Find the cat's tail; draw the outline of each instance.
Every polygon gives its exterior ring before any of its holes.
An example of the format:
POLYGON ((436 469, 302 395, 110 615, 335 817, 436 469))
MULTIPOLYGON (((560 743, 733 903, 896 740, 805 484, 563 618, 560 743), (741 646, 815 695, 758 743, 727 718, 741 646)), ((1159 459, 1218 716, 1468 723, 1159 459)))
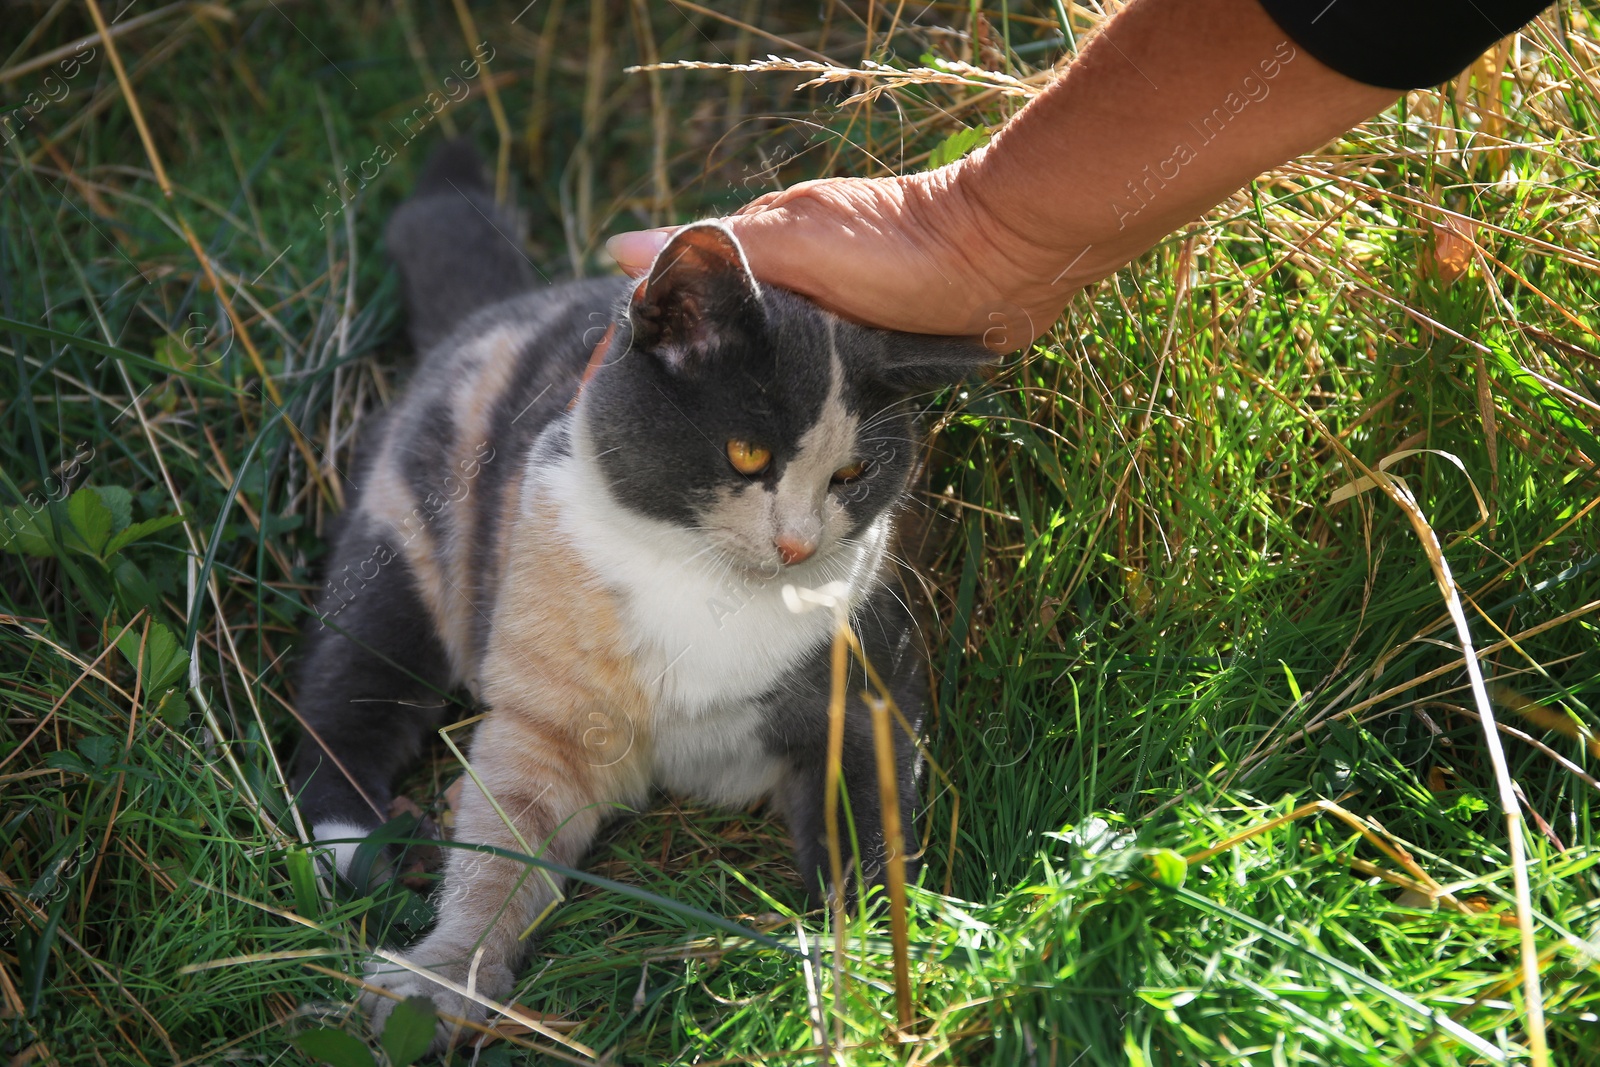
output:
POLYGON ((537 284, 533 266, 522 249, 515 220, 509 211, 496 206, 480 157, 469 141, 460 138, 441 145, 426 164, 413 195, 395 212, 386 229, 386 246, 402 275, 413 343, 419 353, 427 351, 474 311, 530 290, 537 284))

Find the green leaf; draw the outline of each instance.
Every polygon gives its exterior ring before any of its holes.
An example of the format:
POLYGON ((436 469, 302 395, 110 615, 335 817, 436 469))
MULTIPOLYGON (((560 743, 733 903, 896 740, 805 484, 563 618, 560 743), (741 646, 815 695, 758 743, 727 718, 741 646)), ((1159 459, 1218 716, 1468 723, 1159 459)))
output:
POLYGON ((1561 429, 1570 441, 1592 458, 1600 453, 1600 440, 1593 435, 1585 424, 1574 416, 1567 405, 1544 386, 1539 379, 1525 368, 1506 350, 1499 345, 1491 345, 1491 351, 1497 364, 1523 392, 1525 397, 1537 405, 1544 416, 1561 429))
POLYGON ((142 671, 144 688, 148 692, 164 689, 183 676, 189 666, 189 656, 180 646, 172 631, 159 622, 152 622, 144 639, 144 658, 142 666, 139 661, 141 634, 131 629, 118 640, 118 648, 131 665, 142 671))
POLYGON ((34 510, 26 505, 18 505, 5 510, 0 520, 0 547, 7 551, 37 558, 51 558, 55 555, 54 540, 50 534, 51 526, 46 512, 34 510))
POLYGON ((1182 854, 1170 849, 1159 849, 1148 854, 1151 864, 1150 875, 1154 881, 1171 888, 1177 888, 1185 882, 1188 865, 1182 854))
POLYGON ((305 516, 298 514, 275 514, 268 513, 262 516, 262 537, 275 537, 288 532, 300 529, 304 523, 305 516))
POLYGON ((1301 690, 1297 680, 1290 666, 1281 659, 1279 661, 1282 667, 1294 701, 1297 705, 1303 699, 1301 690))
POLYGON ((168 336, 164 336, 154 340, 152 347, 156 359, 164 365, 173 368, 182 368, 193 359, 193 354, 189 351, 175 338, 168 336))
POLYGON ((934 148, 929 157, 928 169, 936 169, 961 158, 990 140, 991 132, 987 126, 981 125, 958 130, 934 148))
POLYGON ((321 1028, 297 1034, 291 1041, 300 1050, 313 1058, 336 1067, 376 1067, 376 1062, 372 1054, 358 1038, 346 1032, 329 1028, 321 1028))
POLYGON ((436 1023, 436 1010, 431 1000, 424 997, 410 997, 396 1005, 385 1026, 381 1038, 381 1044, 389 1059, 391 1067, 408 1067, 425 1054, 434 1035, 436 1023))
POLYGON ((96 767, 102 767, 111 762, 120 754, 122 743, 116 739, 105 735, 95 735, 78 740, 74 746, 81 755, 96 767))
POLYGON ((162 624, 154 623, 151 627, 145 650, 150 654, 151 676, 147 684, 147 689, 156 690, 171 684, 183 676, 189 665, 189 656, 179 645, 172 631, 162 624))
POLYGON ((1131 1028, 1124 1033, 1124 1050, 1129 1067, 1150 1067, 1150 1063, 1131 1028))
POLYGON ((319 915, 321 896, 317 888, 315 872, 310 852, 302 847, 290 847, 285 854, 285 862, 294 896, 297 912, 301 917, 313 918, 319 915))
POLYGON ((93 490, 97 493, 112 515, 113 522, 112 529, 113 533, 122 531, 128 527, 132 520, 132 496, 128 490, 119 486, 93 486, 93 490))
POLYGON ((43 763, 52 769, 92 775, 94 768, 77 753, 63 750, 55 750, 45 756, 43 763))
POLYGON ((184 518, 180 515, 167 515, 129 525, 113 536, 104 549, 104 555, 109 557, 129 545, 159 531, 181 523, 184 518))
POLYGON ((185 696, 181 690, 172 687, 164 693, 157 705, 156 714, 160 720, 170 726, 180 726, 187 722, 192 712, 185 696))
POLYGON ((68 547, 78 548, 98 557, 111 535, 115 516, 94 487, 84 487, 74 492, 68 502, 67 511, 77 543, 68 542, 68 547))
POLYGON ((1185 1006, 1196 999, 1196 993, 1191 990, 1178 990, 1174 991, 1145 988, 1136 990, 1136 995, 1143 1001, 1160 1010, 1169 1011, 1185 1006))

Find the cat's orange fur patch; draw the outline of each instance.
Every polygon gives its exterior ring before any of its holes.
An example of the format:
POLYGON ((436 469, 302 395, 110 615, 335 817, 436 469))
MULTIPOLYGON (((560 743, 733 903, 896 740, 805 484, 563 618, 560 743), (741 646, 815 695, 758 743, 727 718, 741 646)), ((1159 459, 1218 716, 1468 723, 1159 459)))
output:
MULTIPOLYGON (((525 504, 511 529, 499 603, 508 607, 496 613, 483 673, 490 682, 484 696, 495 713, 521 717, 565 746, 580 749, 579 762, 615 767, 629 762, 613 758, 583 760, 584 733, 594 728, 591 712, 640 737, 648 733, 650 708, 647 696, 636 676, 614 596, 597 576, 584 565, 560 529, 556 504, 541 493, 525 504)), ((643 777, 635 788, 625 788, 617 798, 643 791, 643 777)))
POLYGON ((472 620, 475 609, 463 590, 441 564, 430 521, 397 468, 388 443, 374 465, 362 495, 362 511, 392 531, 395 547, 411 574, 449 658, 457 682, 470 678, 473 669, 472 620))
MULTIPOLYGON (((473 738, 471 764, 481 783, 465 787, 456 826, 459 839, 543 856, 563 865, 575 865, 614 803, 637 805, 647 796, 650 772, 648 699, 633 670, 613 596, 581 562, 559 529, 553 502, 540 495, 512 526, 501 592, 481 674, 489 713, 473 738)), ((448 886, 471 887, 451 904, 449 928, 489 946, 486 959, 516 958, 516 939, 556 896, 551 880, 518 864, 459 851, 451 856, 448 886)))
MULTIPOLYGON (((465 372, 450 396, 455 437, 448 470, 460 485, 460 498, 452 504, 452 535, 443 547, 448 577, 456 589, 469 596, 496 586, 474 571, 474 546, 483 542, 486 523, 499 524, 502 516, 486 513, 483 493, 474 483, 483 462, 511 463, 520 458, 507 455, 496 456, 492 443, 494 413, 502 398, 514 386, 517 362, 514 344, 518 334, 505 327, 480 345, 478 359, 465 372)), ((485 603, 474 604, 472 613, 459 621, 470 636, 492 615, 495 600, 491 597, 485 603)), ((475 638, 469 638, 474 659, 484 652, 475 638)), ((476 685, 475 671, 468 680, 476 685)))

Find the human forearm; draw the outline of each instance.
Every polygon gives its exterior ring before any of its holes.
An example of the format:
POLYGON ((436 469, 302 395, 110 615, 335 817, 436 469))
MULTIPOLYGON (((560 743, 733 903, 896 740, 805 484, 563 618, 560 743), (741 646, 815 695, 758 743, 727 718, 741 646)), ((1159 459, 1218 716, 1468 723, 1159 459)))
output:
POLYGON ((1133 259, 1173 229, 1195 218, 1263 171, 1316 147, 1391 103, 1396 91, 1367 86, 1335 72, 1295 46, 1255 0, 1135 0, 1091 39, 1067 72, 1006 125, 993 142, 958 164, 956 180, 966 197, 978 204, 1009 249, 1026 249, 1029 291, 1045 282, 1065 296, 1133 259))
MULTIPOLYGON (((1295 46, 1254 0, 1133 0, 1092 37, 1064 75, 1014 117, 988 146, 945 168, 896 178, 810 181, 761 198, 725 221, 741 241, 757 278, 804 294, 842 315, 871 325, 913 332, 978 335, 999 352, 1021 347, 1050 327, 1075 291, 1115 270, 1261 173, 1336 136, 1386 106, 1398 93, 1350 80, 1295 46)), ((626 271, 641 274, 667 238, 656 232, 624 235, 610 246, 626 271)))

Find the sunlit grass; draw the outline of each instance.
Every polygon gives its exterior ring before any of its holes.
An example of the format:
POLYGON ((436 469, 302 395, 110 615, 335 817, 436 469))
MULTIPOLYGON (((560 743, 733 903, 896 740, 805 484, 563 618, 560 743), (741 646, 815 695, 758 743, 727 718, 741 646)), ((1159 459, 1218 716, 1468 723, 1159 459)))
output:
MULTIPOLYGON (((1600 844, 1596 843, 1600 452, 1600 205, 1595 194, 1599 28, 1592 5, 1567 4, 1455 85, 1417 94, 1340 142, 1261 181, 1072 304, 1053 335, 993 378, 938 399, 928 489, 916 502, 935 607, 936 714, 925 871, 908 915, 916 1026, 897 1036, 888 925, 856 919, 839 960, 826 913, 805 913, 781 825, 769 812, 713 812, 666 798, 606 834, 587 867, 641 892, 580 885, 548 922, 518 999, 568 1037, 621 1063, 820 1062, 878 1063, 1482 1063, 1527 1052, 1507 835, 1456 640, 1422 547, 1399 509, 1378 493, 1329 502, 1357 474, 1306 412, 1367 466, 1404 449, 1433 449, 1395 462, 1445 548, 1490 685, 1525 815, 1542 995, 1556 1063, 1600 1063, 1600 844), (1320 798, 1382 828, 1459 907, 1405 890, 1414 876, 1339 818, 1310 814, 1189 865, 1188 857, 1320 798), (713 915, 777 942, 735 938, 713 915)), ((606 270, 599 243, 616 229, 723 212, 781 181, 919 165, 962 125, 995 124, 1015 103, 965 87, 914 86, 841 110, 826 91, 792 95, 802 73, 619 72, 630 63, 826 53, 847 67, 862 55, 869 8, 716 6, 724 20, 666 4, 478 9, 472 41, 449 6, 245 4, 168 9, 119 33, 117 46, 175 195, 164 198, 103 47, 73 68, 31 62, 93 29, 79 7, 7 8, 0 100, 15 118, 0 153, 0 491, 12 553, 0 555, 0 791, 0 1013, 4 1054, 23 1063, 293 1061, 292 1035, 320 1024, 368 1037, 350 1006, 361 945, 426 921, 415 896, 324 900, 301 848, 277 761, 293 742, 293 654, 361 431, 404 380, 399 298, 379 234, 434 139, 456 131, 500 143, 482 88, 434 116, 426 98, 487 40, 534 261, 552 278, 606 270), (219 296, 182 231, 186 222, 224 288, 219 296)), ((957 59, 1027 78, 1064 53, 1055 4, 987 15, 973 44, 966 5, 900 20, 884 54, 889 13, 873 5, 872 43, 885 62, 957 59)), ((456 773, 444 747, 407 781, 426 807, 456 773)), ((501 1042, 478 1062, 545 1062, 501 1042)))

